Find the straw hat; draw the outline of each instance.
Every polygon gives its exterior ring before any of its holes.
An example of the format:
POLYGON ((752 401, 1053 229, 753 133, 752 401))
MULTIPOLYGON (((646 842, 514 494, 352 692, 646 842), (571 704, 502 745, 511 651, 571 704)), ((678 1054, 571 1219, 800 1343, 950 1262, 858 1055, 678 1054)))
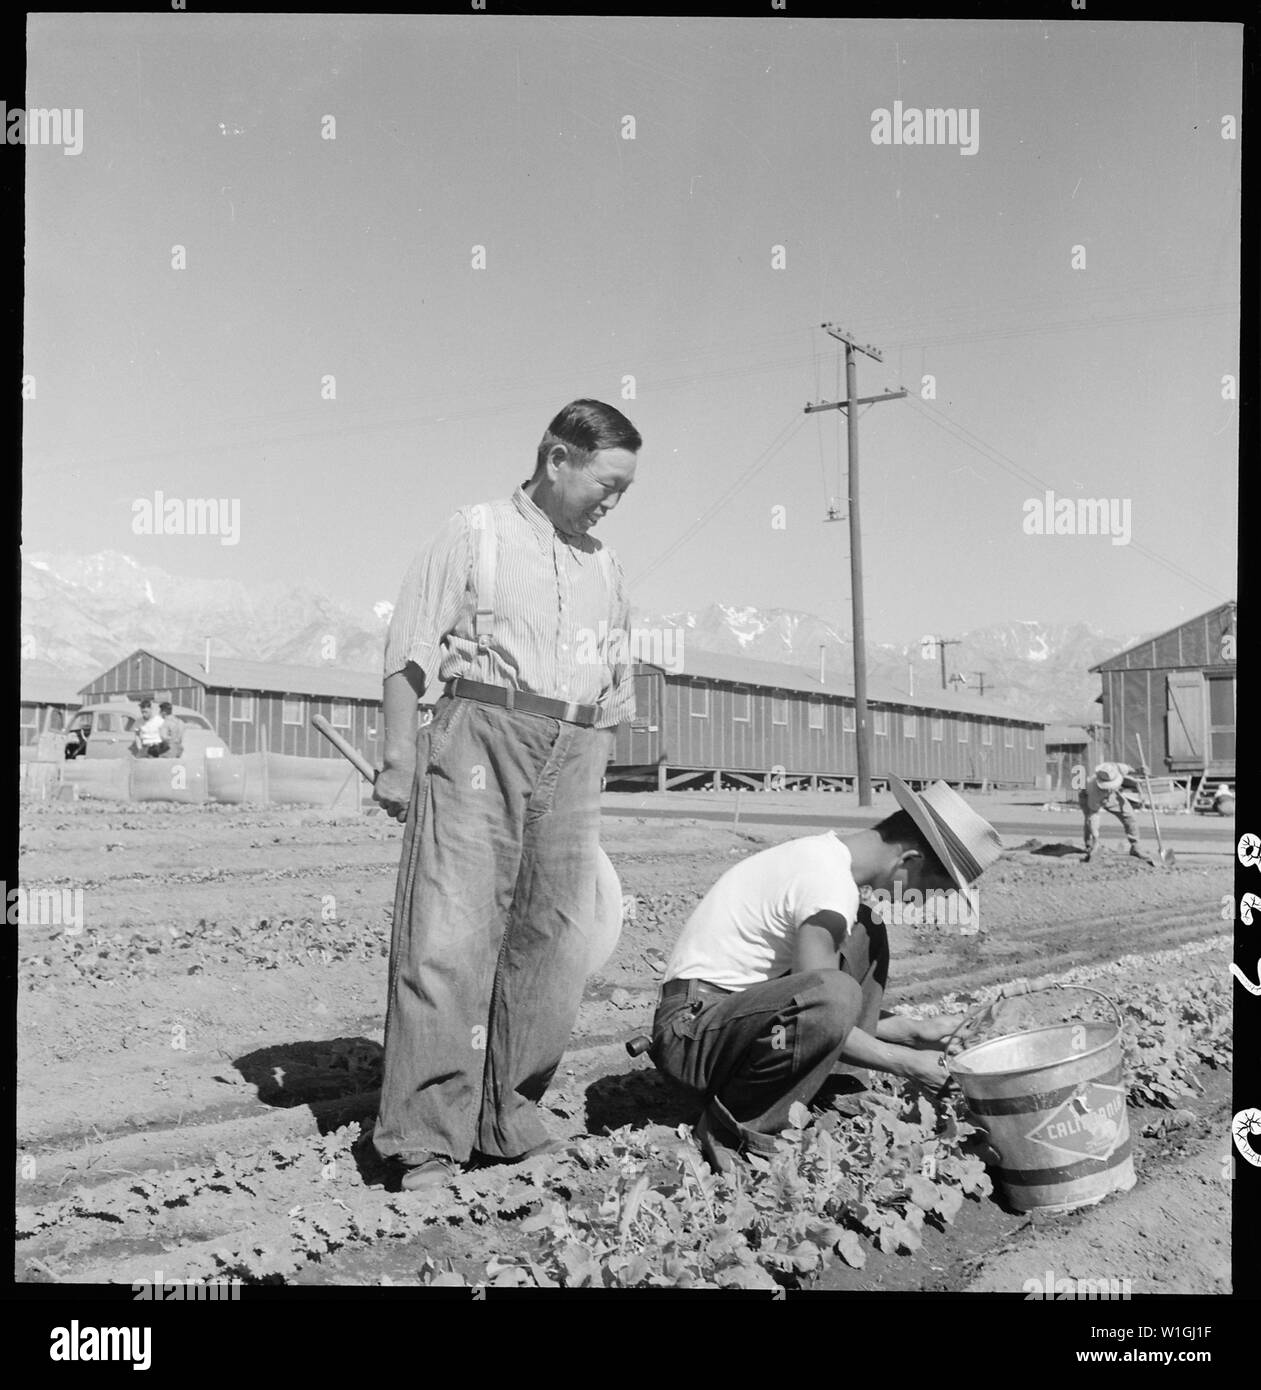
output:
POLYGON ((599 847, 597 869, 595 913, 592 933, 588 945, 587 974, 591 974, 600 969, 612 955, 619 939, 623 916, 622 888, 616 871, 604 850, 599 847))
POLYGON ((1095 780, 1100 789, 1108 792, 1118 790, 1123 784, 1123 775, 1119 767, 1114 763, 1102 763, 1095 771, 1095 780))
POLYGON ((996 830, 976 812, 944 781, 933 782, 921 793, 915 793, 901 778, 891 774, 889 780, 894 796, 922 833, 938 858, 961 889, 965 889, 1002 855, 1003 847, 996 830))

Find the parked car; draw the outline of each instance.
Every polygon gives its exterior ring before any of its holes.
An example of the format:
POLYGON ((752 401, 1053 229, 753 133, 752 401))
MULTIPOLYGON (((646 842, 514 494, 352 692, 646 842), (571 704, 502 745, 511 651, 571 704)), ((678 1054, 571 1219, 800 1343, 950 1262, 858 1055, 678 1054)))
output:
MULTIPOLYGON (((141 722, 139 703, 125 699, 84 705, 72 718, 65 732, 64 758, 119 758, 132 756, 136 733, 141 722)), ((197 711, 181 706, 173 706, 173 714, 184 723, 185 729, 182 752, 184 757, 224 756, 226 745, 206 718, 197 711)))

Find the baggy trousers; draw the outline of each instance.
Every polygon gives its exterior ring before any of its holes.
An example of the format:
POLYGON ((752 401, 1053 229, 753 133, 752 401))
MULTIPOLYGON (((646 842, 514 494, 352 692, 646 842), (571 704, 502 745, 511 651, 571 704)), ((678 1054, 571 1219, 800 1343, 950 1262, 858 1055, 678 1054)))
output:
POLYGON ((381 1101, 373 1142, 380 1155, 415 1164, 434 1152, 464 1163, 474 1153, 513 1159, 549 1138, 537 1107, 563 1055, 580 1004, 595 910, 600 786, 609 751, 609 732, 446 696, 418 738, 416 775, 406 825, 394 906, 381 1101))
POLYGON ((1083 838, 1086 849, 1091 851, 1098 842, 1102 813, 1105 809, 1119 819, 1131 847, 1136 847, 1139 842, 1138 826, 1130 804, 1125 798, 1113 793, 1095 811, 1091 811, 1086 792, 1079 793, 1079 805, 1084 817, 1083 838))
POLYGON ((787 1125, 792 1103, 809 1103, 822 1087, 840 1054, 846 1037, 864 1011, 864 992, 857 980, 837 969, 792 973, 718 998, 693 990, 664 999, 654 1017, 651 1057, 658 1069, 682 1084, 704 1095, 709 1118, 726 1142, 761 1152, 773 1152, 772 1136, 787 1125))

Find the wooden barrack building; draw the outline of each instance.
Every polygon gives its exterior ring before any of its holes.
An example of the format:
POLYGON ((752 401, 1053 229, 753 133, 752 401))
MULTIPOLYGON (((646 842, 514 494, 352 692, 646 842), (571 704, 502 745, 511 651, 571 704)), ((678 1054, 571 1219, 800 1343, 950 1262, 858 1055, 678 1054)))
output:
POLYGON ((1138 766, 1140 740, 1151 774, 1205 782, 1205 792, 1235 779, 1236 699, 1236 603, 1229 601, 1125 650, 1091 668, 1102 679, 1101 702, 1108 757, 1138 766))
POLYGON ((108 700, 111 696, 148 697, 190 707, 206 716, 232 753, 269 752, 328 759, 341 756, 310 723, 312 715, 320 714, 375 766, 380 764, 383 733, 381 676, 332 667, 311 667, 213 657, 208 671, 202 659, 188 654, 139 649, 93 679, 80 691, 84 704, 108 700))
MULTIPOLYGON (((855 707, 852 686, 842 679, 823 678, 791 665, 688 650, 679 671, 643 662, 635 664, 636 720, 618 728, 609 782, 647 782, 661 789, 681 785, 818 786, 850 787, 856 777, 855 707)), ((1045 781, 1044 722, 984 699, 941 691, 913 697, 876 683, 869 686, 873 780, 895 773, 917 787, 939 778, 961 787, 1036 787, 1045 781)))

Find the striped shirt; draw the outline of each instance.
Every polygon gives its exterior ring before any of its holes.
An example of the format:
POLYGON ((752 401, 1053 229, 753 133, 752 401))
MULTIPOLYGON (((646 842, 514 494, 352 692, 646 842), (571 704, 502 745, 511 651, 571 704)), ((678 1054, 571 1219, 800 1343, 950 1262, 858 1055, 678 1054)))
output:
POLYGON ((519 486, 511 498, 490 502, 497 542, 494 625, 487 650, 479 650, 475 634, 477 544, 465 516, 457 512, 419 553, 404 580, 386 639, 384 669, 386 679, 412 661, 424 671, 426 685, 463 678, 566 701, 599 706, 595 726, 606 729, 634 718, 633 684, 628 655, 629 607, 622 568, 610 549, 611 589, 599 553, 603 545, 593 538, 560 532, 519 486))

